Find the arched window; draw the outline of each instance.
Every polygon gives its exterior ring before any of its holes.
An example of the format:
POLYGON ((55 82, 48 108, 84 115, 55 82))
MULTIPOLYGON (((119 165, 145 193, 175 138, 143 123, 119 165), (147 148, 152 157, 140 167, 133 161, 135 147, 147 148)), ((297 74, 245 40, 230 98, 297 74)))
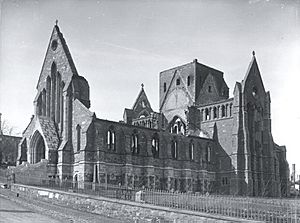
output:
POLYGON ((205 110, 205 120, 209 120, 210 119, 209 110, 207 107, 205 110))
POLYGON ((189 157, 192 162, 194 159, 194 144, 192 140, 189 145, 189 157))
POLYGON ((107 147, 110 151, 110 149, 115 151, 116 149, 116 141, 115 132, 113 128, 112 128, 108 130, 107 133, 107 147))
POLYGON ((81 141, 81 126, 79 125, 77 125, 76 130, 76 137, 77 141, 76 152, 80 151, 81 141))
POLYGON ((222 105, 221 109, 222 115, 222 117, 225 117, 226 116, 226 112, 225 109, 226 111, 225 105, 222 105))
POLYGON ((211 151, 212 153, 211 148, 208 144, 206 154, 206 160, 207 162, 211 162, 211 151))
POLYGON ((187 85, 190 86, 191 82, 191 77, 189 75, 187 78, 187 85))
POLYGON ((138 140, 138 136, 137 132, 134 132, 131 137, 131 150, 132 154, 138 154, 139 152, 138 140))
POLYGON ((176 140, 174 139, 171 143, 171 149, 172 157, 173 159, 177 159, 178 155, 178 144, 176 140))
POLYGON ((232 115, 232 106, 234 105, 230 104, 229 112, 230 118, 232 115))
POLYGON ((159 138, 157 134, 155 134, 152 139, 152 154, 154 158, 158 158, 159 156, 159 138))
POLYGON ((166 87, 167 89, 166 83, 165 81, 163 86, 164 92, 166 92, 166 87))
POLYGON ((228 112, 229 108, 228 110, 229 105, 227 104, 226 103, 225 116, 228 117, 228 112))
POLYGON ((170 131, 172 133, 179 134, 179 133, 183 135, 185 134, 185 125, 180 118, 176 117, 178 118, 174 118, 172 122, 170 122, 174 124, 171 124, 170 131))
POLYGON ((45 116, 46 116, 46 89, 44 88, 42 92, 42 115, 45 116))
POLYGON ((217 108, 215 106, 213 109, 213 116, 215 120, 217 117, 217 108))
POLYGON ((60 108, 61 106, 60 113, 61 132, 63 130, 64 116, 64 102, 63 91, 65 84, 64 82, 61 82, 60 93, 61 91, 60 95, 61 93, 60 101, 60 105, 61 103, 60 108))
POLYGON ((55 62, 53 62, 51 68, 51 112, 50 116, 52 120, 55 120, 56 110, 56 92, 57 94, 56 89, 56 76, 57 68, 55 62))
POLYGON ((57 72, 56 81, 56 103, 55 101, 56 106, 56 110, 55 119, 57 123, 59 123, 61 119, 60 120, 60 115, 61 103, 60 103, 62 95, 61 84, 61 76, 59 72, 57 72))
POLYGON ((180 80, 181 79, 177 78, 176 83, 176 85, 180 85, 180 80))

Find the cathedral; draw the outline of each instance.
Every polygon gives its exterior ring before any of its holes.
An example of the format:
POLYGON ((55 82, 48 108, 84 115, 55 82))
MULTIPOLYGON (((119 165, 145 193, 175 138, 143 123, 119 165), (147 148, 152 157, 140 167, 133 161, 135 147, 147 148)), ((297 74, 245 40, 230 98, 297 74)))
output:
POLYGON ((286 147, 275 144, 271 131, 271 123, 270 92, 265 90, 254 52, 243 80, 234 84, 233 97, 229 97, 229 89, 224 79, 223 72, 202 64, 195 59, 189 63, 159 72, 159 111, 154 111, 148 99, 143 84, 132 107, 124 109, 123 120, 118 122, 102 119, 90 110, 90 91, 88 81, 78 73, 63 35, 56 23, 53 29, 39 78, 36 86, 37 92, 34 102, 35 112, 23 134, 18 151, 17 169, 25 165, 29 167, 42 162, 46 163, 47 167, 46 177, 56 178, 57 180, 70 179, 81 188, 85 187, 84 182, 90 182, 96 185, 112 185, 130 188, 143 188, 185 192, 192 192, 249 196, 287 196, 289 166, 286 160, 286 147))

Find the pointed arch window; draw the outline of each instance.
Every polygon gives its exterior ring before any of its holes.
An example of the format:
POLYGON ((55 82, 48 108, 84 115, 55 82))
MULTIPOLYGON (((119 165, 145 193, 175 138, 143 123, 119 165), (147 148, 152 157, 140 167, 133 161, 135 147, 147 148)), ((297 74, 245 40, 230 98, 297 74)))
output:
POLYGON ((177 117, 178 118, 174 118, 170 127, 170 131, 171 133, 180 134, 184 135, 185 134, 185 130, 186 130, 184 122, 179 118, 177 117))
POLYGON ((78 124, 76 128, 76 137, 77 141, 76 148, 76 152, 80 151, 81 143, 81 126, 78 124))
POLYGON ((171 146, 171 151, 172 157, 173 159, 177 159, 178 157, 178 144, 175 138, 173 141, 172 139, 171 146))
POLYGON ((211 155, 212 151, 212 150, 210 146, 208 144, 206 154, 206 160, 207 162, 211 162, 211 157, 212 153, 211 155))
POLYGON ((192 140, 189 145, 189 157, 192 162, 194 159, 194 144, 192 140))
POLYGON ((131 137, 131 150, 132 154, 139 154, 139 147, 138 142, 139 144, 138 136, 137 132, 134 132, 131 137))
POLYGON ((154 158, 158 158, 159 156, 159 138, 157 134, 155 134, 152 139, 152 154, 154 158))
POLYGON ((116 137, 115 132, 113 127, 111 127, 107 132, 107 147, 110 151, 111 150, 115 151, 116 149, 116 137))
POLYGON ((56 79, 57 71, 57 67, 55 62, 53 62, 51 68, 51 108, 50 106, 51 113, 50 115, 51 119, 55 121, 56 111, 57 106, 56 103, 56 93, 57 95, 56 88, 56 79))

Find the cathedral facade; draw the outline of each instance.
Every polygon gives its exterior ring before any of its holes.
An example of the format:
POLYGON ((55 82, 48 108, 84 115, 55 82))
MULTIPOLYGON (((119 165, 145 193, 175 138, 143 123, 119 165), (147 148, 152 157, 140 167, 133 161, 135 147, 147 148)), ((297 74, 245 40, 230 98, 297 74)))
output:
POLYGON ((121 185, 129 188, 140 187, 175 191, 257 196, 287 196, 288 168, 285 147, 277 145, 273 140, 271 129, 270 93, 265 90, 254 52, 244 79, 240 82, 236 82, 233 92, 233 97, 229 97, 229 89, 224 79, 222 72, 202 64, 195 60, 187 64, 163 71, 159 75, 159 113, 153 110, 145 92, 143 84, 131 109, 124 108, 123 121, 117 122, 98 118, 94 112, 90 111, 89 85, 87 80, 78 74, 65 40, 58 26, 54 25, 50 40, 37 85, 37 94, 34 100, 35 113, 24 132, 19 147, 18 166, 35 164, 47 160, 47 177, 73 180, 80 187, 84 187, 83 182, 91 182, 97 185, 121 185))

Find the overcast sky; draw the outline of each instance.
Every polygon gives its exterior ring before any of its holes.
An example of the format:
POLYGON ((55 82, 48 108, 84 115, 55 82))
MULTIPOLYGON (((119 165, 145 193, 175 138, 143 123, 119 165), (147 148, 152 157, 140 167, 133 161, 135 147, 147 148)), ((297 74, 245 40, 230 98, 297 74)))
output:
POLYGON ((276 143, 287 146, 287 156, 290 163, 296 163, 298 171, 300 171, 300 150, 299 146, 300 110, 299 98, 300 74, 300 29, 299 0, 275 0, 242 0, 163 1, 146 0, 124 1, 90 1, 2 0, 1 8, 0 83, 0 110, 7 121, 19 131, 24 130, 33 114, 33 102, 36 92, 36 86, 52 30, 56 19, 59 19, 59 26, 64 35, 79 73, 88 80, 90 87, 91 111, 96 112, 97 117, 117 121, 122 119, 123 109, 126 107, 131 108, 143 82, 153 110, 158 110, 158 75, 160 71, 190 62, 195 58, 200 62, 224 72, 224 76, 232 94, 235 82, 243 79, 252 56, 250 52, 255 51, 265 88, 271 92, 272 122, 273 139, 276 143))

